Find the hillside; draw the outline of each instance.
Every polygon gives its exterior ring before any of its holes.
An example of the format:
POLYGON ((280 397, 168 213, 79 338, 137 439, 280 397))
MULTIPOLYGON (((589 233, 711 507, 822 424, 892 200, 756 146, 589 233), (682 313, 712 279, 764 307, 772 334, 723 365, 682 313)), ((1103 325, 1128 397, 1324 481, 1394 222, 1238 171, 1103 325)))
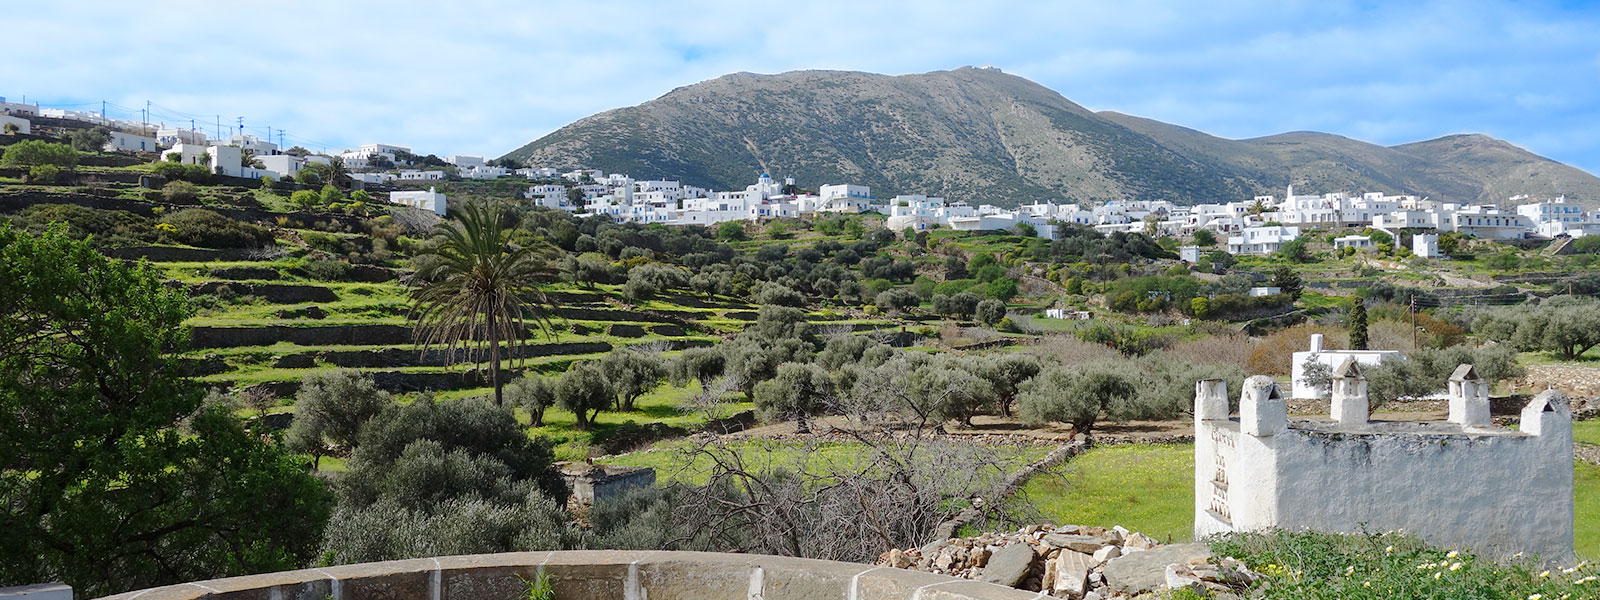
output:
POLYGON ((505 155, 531 165, 596 168, 642 178, 667 177, 717 189, 741 189, 762 172, 795 176, 803 187, 846 181, 872 185, 880 196, 913 192, 1005 206, 1033 200, 1099 201, 1125 198, 1166 199, 1182 203, 1226 201, 1280 190, 1291 182, 1307 192, 1372 191, 1416 194, 1457 201, 1502 200, 1513 193, 1564 194, 1591 205, 1600 199, 1600 178, 1482 135, 1460 135, 1388 148, 1330 134, 1300 132, 1234 141, 1162 122, 1111 112, 1093 112, 1032 81, 993 69, 963 69, 897 76, 837 71, 801 71, 770 75, 739 73, 684 87, 641 105, 606 111, 571 124, 505 155))

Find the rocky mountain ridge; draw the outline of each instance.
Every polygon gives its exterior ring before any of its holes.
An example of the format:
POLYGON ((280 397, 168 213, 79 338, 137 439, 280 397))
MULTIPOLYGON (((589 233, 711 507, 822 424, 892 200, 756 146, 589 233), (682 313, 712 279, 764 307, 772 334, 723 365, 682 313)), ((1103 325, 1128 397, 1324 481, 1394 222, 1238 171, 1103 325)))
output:
POLYGON ((1164 199, 1186 204, 1238 200, 1261 194, 1279 194, 1291 183, 1304 193, 1377 191, 1461 202, 1504 202, 1511 194, 1564 195, 1590 205, 1600 203, 1600 178, 1485 135, 1467 134, 1387 147, 1326 133, 1296 132, 1234 141, 1175 125, 1109 111, 1094 112, 1037 83, 992 69, 961 69, 895 76, 843 71, 799 71, 770 75, 738 73, 683 87, 641 105, 602 112, 571 124, 504 155, 530 165, 596 168, 643 178, 669 178, 721 190, 741 189, 762 172, 795 176, 802 187, 848 182, 870 185, 879 197, 917 193, 1008 206, 1035 200, 1100 201, 1119 199, 1164 199))

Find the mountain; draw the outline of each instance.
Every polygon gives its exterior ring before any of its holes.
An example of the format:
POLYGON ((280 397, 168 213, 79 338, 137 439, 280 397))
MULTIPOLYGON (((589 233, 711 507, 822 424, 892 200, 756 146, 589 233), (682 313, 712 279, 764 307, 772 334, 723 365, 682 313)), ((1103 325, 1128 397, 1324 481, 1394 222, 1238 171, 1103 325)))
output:
POLYGON ((1260 194, 1278 194, 1291 183, 1306 193, 1383 191, 1465 202, 1503 201, 1512 194, 1564 195, 1592 205, 1600 200, 1600 178, 1484 135, 1455 135, 1390 148, 1325 133, 1297 132, 1243 140, 1225 139, 1183 127, 1114 112, 1093 112, 1034 82, 993 69, 966 67, 949 71, 896 76, 840 71, 800 71, 771 75, 737 73, 677 89, 642 105, 606 111, 578 121, 504 155, 528 165, 595 168, 645 178, 667 178, 721 190, 742 189, 763 172, 794 176, 802 187, 848 182, 870 185, 878 197, 915 193, 1008 206, 1032 200, 1102 201, 1116 199, 1164 199, 1185 204, 1243 199, 1260 194))

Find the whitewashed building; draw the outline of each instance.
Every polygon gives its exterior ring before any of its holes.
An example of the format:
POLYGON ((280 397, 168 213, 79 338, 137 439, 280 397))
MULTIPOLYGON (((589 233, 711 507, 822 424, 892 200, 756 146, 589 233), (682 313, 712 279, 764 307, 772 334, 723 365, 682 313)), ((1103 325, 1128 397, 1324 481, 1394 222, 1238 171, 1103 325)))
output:
POLYGON ((7 115, 15 117, 26 118, 39 116, 39 110, 37 106, 26 104, 8 102, 5 97, 0 97, 0 115, 7 115))
POLYGON ((445 172, 441 170, 424 170, 407 169, 398 171, 398 180, 438 181, 445 179, 445 172))
POLYGON ((1369 421, 1366 382, 1356 361, 1350 359, 1334 370, 1330 419, 1289 420, 1283 395, 1271 377, 1255 376, 1244 380, 1237 417, 1230 416, 1227 385, 1223 380, 1203 380, 1196 384, 1195 410, 1194 535, 1199 538, 1220 533, 1274 528, 1354 533, 1402 529, 1434 545, 1466 549, 1491 559, 1509 559, 1519 554, 1561 563, 1573 559, 1573 447, 1570 410, 1563 393, 1551 389, 1538 395, 1522 409, 1519 430, 1491 426, 1485 388, 1468 366, 1452 376, 1449 418, 1444 422, 1369 421))
POLYGON ((426 191, 398 191, 390 192, 389 199, 390 203, 432 211, 441 216, 447 214, 447 199, 445 194, 438 193, 434 187, 426 191))
POLYGON ((1333 247, 1337 250, 1341 250, 1345 248, 1353 248, 1359 250, 1369 249, 1376 246, 1370 235, 1349 235, 1339 237, 1333 239, 1333 247))
POLYGON ((1389 360, 1404 360, 1403 356, 1400 352, 1391 350, 1330 350, 1324 348, 1324 339, 1322 334, 1311 334, 1308 351, 1292 352, 1291 385, 1292 397, 1303 399, 1325 399, 1329 397, 1330 390, 1312 384, 1307 368, 1311 363, 1319 364, 1328 371, 1335 369, 1348 360, 1353 360, 1363 366, 1374 366, 1389 360))
POLYGON ((401 146, 373 143, 375 144, 365 144, 356 149, 341 153, 339 157, 349 169, 364 169, 372 167, 375 159, 380 157, 393 164, 398 164, 397 153, 411 154, 410 148, 401 146))
POLYGON ((159 144, 155 137, 141 135, 114 130, 109 132, 109 140, 103 145, 106 152, 124 151, 155 152, 159 150, 159 144))
POLYGON ((1439 236, 1436 234, 1413 234, 1411 250, 1415 256, 1423 258, 1441 258, 1442 254, 1439 247, 1439 236))
POLYGON ((206 145, 209 138, 205 133, 196 129, 187 129, 176 127, 161 127, 157 129, 156 139, 160 145, 170 147, 179 144, 206 145))
POLYGON ((5 125, 15 125, 18 133, 26 135, 31 133, 31 123, 29 119, 8 114, 0 114, 0 130, 4 129, 5 125))
POLYGON ((1249 227, 1241 230, 1237 236, 1229 236, 1228 241, 1228 251, 1233 254, 1254 254, 1261 255, 1275 253, 1286 243, 1298 238, 1301 230, 1298 226, 1267 226, 1249 227))

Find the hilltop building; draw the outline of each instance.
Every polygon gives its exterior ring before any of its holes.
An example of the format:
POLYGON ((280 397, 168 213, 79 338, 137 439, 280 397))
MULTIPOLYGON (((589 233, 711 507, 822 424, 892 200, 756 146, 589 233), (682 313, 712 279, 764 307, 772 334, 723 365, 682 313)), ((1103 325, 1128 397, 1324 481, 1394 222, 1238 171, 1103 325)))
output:
POLYGON ((434 187, 426 191, 395 191, 389 193, 389 200, 391 204, 403 205, 426 210, 430 210, 443 217, 447 212, 447 199, 445 194, 438 193, 434 187))

